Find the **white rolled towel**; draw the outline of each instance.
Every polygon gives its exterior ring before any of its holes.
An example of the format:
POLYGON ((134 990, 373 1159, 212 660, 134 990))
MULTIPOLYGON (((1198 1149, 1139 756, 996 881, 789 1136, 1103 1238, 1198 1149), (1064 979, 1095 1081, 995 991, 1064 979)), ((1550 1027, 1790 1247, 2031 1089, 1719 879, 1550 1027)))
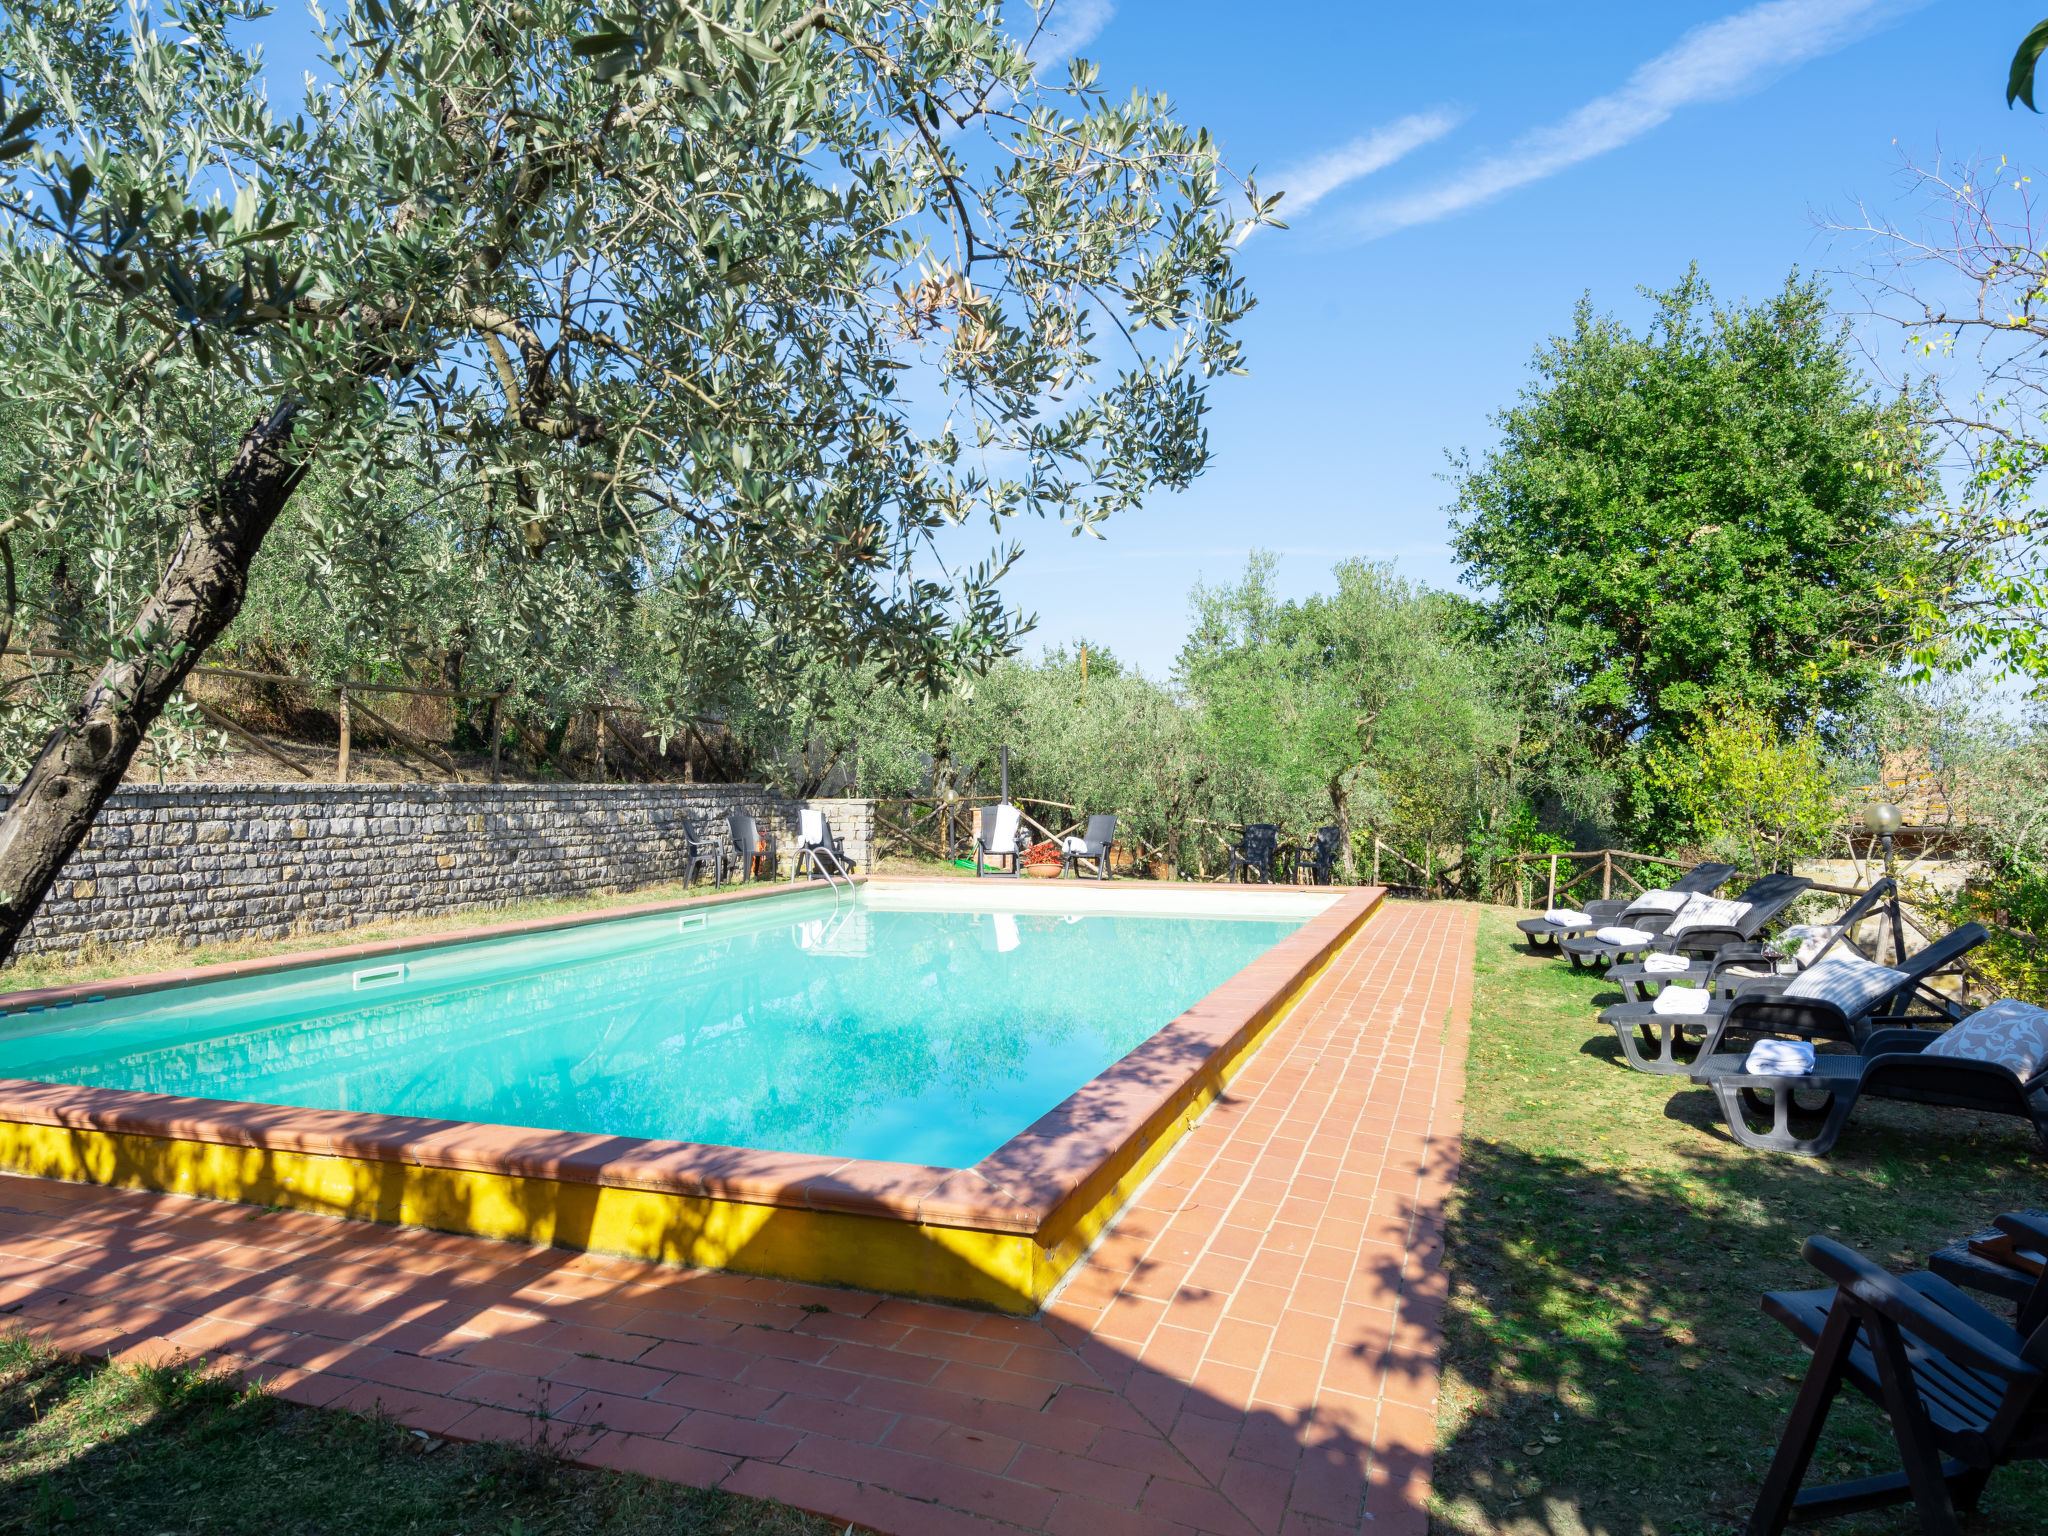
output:
POLYGON ((1692 963, 1688 957, 1658 953, 1653 953, 1645 956, 1641 962, 1645 971, 1651 974, 1680 974, 1689 970, 1692 963))
POLYGON ((1624 947, 1638 947, 1650 944, 1656 937, 1654 933, 1627 927, 1610 926, 1599 928, 1594 936, 1604 942, 1624 947))
POLYGON ((1809 1043, 1801 1041, 1763 1040, 1754 1045, 1745 1062, 1746 1074, 1760 1076, 1805 1076, 1812 1072, 1815 1062, 1815 1048, 1809 1043))
POLYGON ((1713 995, 1706 989, 1673 983, 1663 987, 1652 1001, 1653 1011, 1659 1014, 1699 1015, 1706 1013, 1713 995))
POLYGON ((1562 926, 1586 926, 1591 924, 1593 920, 1589 914, 1575 909, 1547 909, 1543 915, 1546 921, 1562 926))

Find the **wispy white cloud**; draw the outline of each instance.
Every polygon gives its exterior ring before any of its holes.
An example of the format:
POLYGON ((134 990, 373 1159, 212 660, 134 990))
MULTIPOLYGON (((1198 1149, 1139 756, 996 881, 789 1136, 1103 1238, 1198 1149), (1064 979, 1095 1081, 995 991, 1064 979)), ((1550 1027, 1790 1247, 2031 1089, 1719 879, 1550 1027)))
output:
POLYGON ((1115 16, 1113 0, 1049 0, 1049 14, 1030 47, 1029 54, 1038 72, 1063 61, 1094 40, 1115 16))
POLYGON ((1287 169, 1274 178, 1272 184, 1286 193, 1281 212, 1288 215, 1305 214, 1330 193, 1384 168, 1449 132, 1469 115, 1463 110, 1442 107, 1408 115, 1287 169))
POLYGON ((1668 120, 1681 107, 1738 96, 1811 59, 1836 51, 1929 0, 1766 0, 1743 11, 1691 30, 1673 48, 1640 66, 1620 90, 1587 103, 1560 122, 1529 133, 1506 152, 1483 160, 1439 187, 1360 209, 1357 226, 1368 238, 1444 218, 1626 144, 1668 120))

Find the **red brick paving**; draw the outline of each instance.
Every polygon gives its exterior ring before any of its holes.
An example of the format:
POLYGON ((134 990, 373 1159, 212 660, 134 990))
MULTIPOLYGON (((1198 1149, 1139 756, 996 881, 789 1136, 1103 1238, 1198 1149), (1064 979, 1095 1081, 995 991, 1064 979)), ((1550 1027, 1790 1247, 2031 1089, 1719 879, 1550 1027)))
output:
POLYGON ((129 1358, 201 1357, 258 1376, 294 1402, 385 1410, 412 1426, 462 1439, 554 1437, 580 1462, 772 1498, 900 1536, 1039 1531, 1055 1536, 1314 1536, 1424 1532, 1441 1332, 1443 1199, 1457 1169, 1473 926, 1468 907, 1389 905, 1354 940, 1159 1171, 1043 1315, 1026 1321, 917 1302, 174 1197, 0 1176, 0 1310, 65 1348, 129 1358))

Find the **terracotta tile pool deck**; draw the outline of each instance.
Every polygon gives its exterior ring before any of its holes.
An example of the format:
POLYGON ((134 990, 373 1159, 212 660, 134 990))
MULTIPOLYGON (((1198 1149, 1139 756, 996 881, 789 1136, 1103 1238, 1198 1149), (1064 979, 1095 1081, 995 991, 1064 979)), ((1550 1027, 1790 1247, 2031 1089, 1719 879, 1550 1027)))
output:
POLYGON ((152 1360, 178 1354, 242 1369, 297 1403, 381 1409, 427 1432, 467 1439, 551 1437, 577 1461, 769 1497, 897 1536, 944 1532, 1265 1536, 1424 1532, 1445 1286, 1441 1265, 1444 1198, 1457 1170, 1474 930, 1471 908, 1389 903, 1343 951, 1038 1318, 1018 1319, 925 1303, 198 1200, 0 1175, 0 1312, 67 1349, 152 1360))

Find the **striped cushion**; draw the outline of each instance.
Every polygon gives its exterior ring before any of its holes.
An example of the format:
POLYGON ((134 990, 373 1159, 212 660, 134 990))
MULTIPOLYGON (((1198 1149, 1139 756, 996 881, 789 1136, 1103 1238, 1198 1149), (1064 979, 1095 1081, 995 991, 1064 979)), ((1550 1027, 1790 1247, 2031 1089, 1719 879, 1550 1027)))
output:
POLYGON ((1787 986, 1784 996, 1830 1002, 1852 1019, 1865 1014, 1907 978, 1902 972, 1855 957, 1830 956, 1809 967, 1787 986))
POLYGON ((1710 928, 1738 929, 1752 909, 1751 903, 1707 897, 1696 897, 1679 912, 1666 931, 1666 936, 1675 938, 1689 931, 1710 928))

